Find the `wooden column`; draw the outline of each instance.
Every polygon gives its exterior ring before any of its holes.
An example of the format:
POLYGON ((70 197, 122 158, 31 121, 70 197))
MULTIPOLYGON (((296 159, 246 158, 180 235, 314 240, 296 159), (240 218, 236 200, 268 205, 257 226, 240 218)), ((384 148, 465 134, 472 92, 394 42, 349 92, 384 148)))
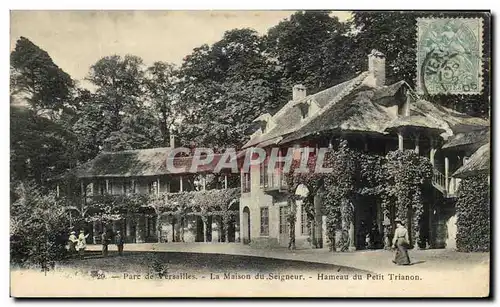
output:
POLYGON ((56 187, 56 196, 59 197, 60 195, 60 191, 59 184, 57 184, 56 187))
POLYGON ((415 133, 415 150, 416 154, 419 154, 419 139, 420 135, 419 133, 415 133))
POLYGON ((449 158, 447 157, 445 157, 445 187, 446 193, 448 193, 449 187, 449 158))
POLYGON ((180 178, 180 192, 183 192, 183 180, 182 176, 178 177, 180 178))
POLYGON ((85 192, 84 183, 82 180, 80 183, 81 193, 81 197, 83 198, 85 196, 85 192))
POLYGON ((225 174, 224 177, 224 188, 227 189, 228 187, 228 181, 227 174, 225 174))
POLYGON ((364 147, 364 151, 367 152, 368 152, 368 141, 366 136, 363 136, 364 147))
POLYGON ((202 190, 206 190, 206 176, 204 173, 202 176, 202 190))
POLYGON ((404 141, 403 137, 402 130, 398 130, 398 150, 404 150, 404 141))
POLYGON ((433 167, 435 164, 435 155, 436 151, 435 146, 435 141, 433 137, 431 137, 430 140, 430 157, 430 161, 433 167))
POLYGON ((109 179, 106 179, 106 194, 110 194, 109 191, 110 193, 109 188, 109 179))
POLYGON ((161 195, 160 194, 160 179, 158 176, 157 181, 157 196, 161 195))

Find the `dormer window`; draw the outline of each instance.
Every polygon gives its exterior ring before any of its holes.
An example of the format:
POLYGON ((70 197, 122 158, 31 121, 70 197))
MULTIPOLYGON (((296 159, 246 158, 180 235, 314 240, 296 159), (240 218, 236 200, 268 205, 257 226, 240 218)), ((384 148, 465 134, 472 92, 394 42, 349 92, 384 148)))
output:
POLYGON ((267 127, 267 122, 265 121, 260 121, 260 128, 262 133, 266 133, 267 127))
POLYGON ((259 127, 262 134, 266 133, 274 127, 275 125, 274 121, 269 113, 265 113, 267 114, 264 114, 255 119, 253 122, 258 123, 258 127, 259 127))
POLYGON ((299 103, 298 106, 301 112, 302 118, 303 119, 307 118, 309 114, 309 103, 299 103))

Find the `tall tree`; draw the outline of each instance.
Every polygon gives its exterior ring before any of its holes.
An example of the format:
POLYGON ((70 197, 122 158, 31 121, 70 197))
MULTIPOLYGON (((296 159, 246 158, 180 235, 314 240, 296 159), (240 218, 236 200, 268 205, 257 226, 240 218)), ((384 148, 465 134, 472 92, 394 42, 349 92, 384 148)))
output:
POLYGON ((73 97, 75 84, 71 77, 54 63, 48 53, 37 46, 24 36, 17 41, 15 49, 11 53, 11 95, 10 124, 11 134, 10 141, 11 177, 12 181, 19 181, 32 180, 41 185, 45 184, 47 179, 64 171, 74 165, 75 155, 75 139, 69 128, 75 107, 73 97))
POLYGON ((80 100, 79 118, 73 128, 75 132, 79 137, 80 143, 79 147, 83 150, 87 158, 91 158, 101 150, 113 150, 136 149, 160 146, 160 133, 157 124, 154 119, 151 108, 145 104, 145 71, 142 59, 136 56, 127 55, 123 58, 117 55, 102 58, 92 65, 87 79, 96 87, 95 93, 91 94, 85 92, 81 93, 80 100))
POLYGON ((46 111, 58 111, 68 106, 71 101, 71 92, 74 86, 74 82, 69 75, 57 66, 47 52, 36 45, 28 39, 24 37, 20 37, 16 44, 15 48, 11 53, 10 57, 11 79, 11 94, 20 97, 25 100, 36 113, 40 113, 46 111))
POLYGON ((151 66, 147 68, 145 84, 146 90, 146 94, 157 116, 160 131, 163 145, 169 146, 170 130, 171 126, 177 118, 179 112, 177 103, 178 99, 177 85, 178 83, 177 72, 173 64, 162 62, 156 62, 151 66))
POLYGON ((192 54, 186 57, 180 69, 180 105, 184 111, 184 116, 182 128, 183 142, 189 144, 212 147, 241 146, 246 137, 246 131, 250 126, 251 121, 261 114, 276 109, 279 105, 277 97, 277 76, 274 65, 269 60, 265 53, 265 45, 262 39, 254 30, 246 29, 234 29, 225 33, 222 39, 211 46, 205 45, 195 49, 192 54))
POLYGON ((277 60, 282 72, 283 83, 288 93, 294 84, 302 83, 313 93, 339 83, 352 76, 355 71, 351 58, 354 48, 352 41, 346 37, 349 29, 348 25, 339 21, 337 17, 333 16, 327 11, 299 11, 269 30, 266 36, 267 50, 270 56, 277 60))
POLYGON ((74 157, 74 149, 75 139, 72 133, 64 127, 45 117, 39 115, 34 111, 28 108, 16 106, 11 106, 10 111, 11 126, 10 149, 10 172, 12 181, 19 181, 32 180, 41 185, 46 184, 48 179, 63 172, 73 165, 74 157))

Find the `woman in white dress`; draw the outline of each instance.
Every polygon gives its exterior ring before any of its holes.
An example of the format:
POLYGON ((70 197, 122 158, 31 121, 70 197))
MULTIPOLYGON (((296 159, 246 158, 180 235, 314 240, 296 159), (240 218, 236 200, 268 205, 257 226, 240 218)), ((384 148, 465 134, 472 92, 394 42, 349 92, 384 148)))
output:
POLYGON ((396 228, 393 239, 393 245, 396 249, 396 253, 395 258, 393 262, 398 265, 408 265, 411 263, 408 255, 409 239, 408 230, 404 227, 402 222, 400 219, 396 219, 396 228))
POLYGON ((79 234, 77 243, 76 248, 77 249, 81 259, 83 259, 85 250, 86 248, 86 240, 89 235, 90 234, 86 234, 86 236, 83 229, 81 229, 79 234))

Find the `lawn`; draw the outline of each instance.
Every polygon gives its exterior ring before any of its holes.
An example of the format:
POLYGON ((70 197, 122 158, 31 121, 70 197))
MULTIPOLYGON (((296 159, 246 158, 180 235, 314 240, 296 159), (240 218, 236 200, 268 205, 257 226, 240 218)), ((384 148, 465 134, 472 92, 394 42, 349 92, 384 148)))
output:
POLYGON ((219 273, 236 272, 240 274, 265 273, 263 274, 286 272, 287 274, 293 272, 315 274, 319 273, 342 274, 360 273, 364 271, 350 267, 319 263, 250 256, 206 253, 164 252, 125 252, 121 257, 115 252, 111 252, 107 257, 103 257, 97 252, 87 252, 85 260, 73 259, 62 262, 57 266, 61 268, 67 268, 79 270, 83 273, 101 271, 113 274, 137 274, 152 273, 165 268, 169 274, 181 274, 208 275, 212 273, 219 273))

